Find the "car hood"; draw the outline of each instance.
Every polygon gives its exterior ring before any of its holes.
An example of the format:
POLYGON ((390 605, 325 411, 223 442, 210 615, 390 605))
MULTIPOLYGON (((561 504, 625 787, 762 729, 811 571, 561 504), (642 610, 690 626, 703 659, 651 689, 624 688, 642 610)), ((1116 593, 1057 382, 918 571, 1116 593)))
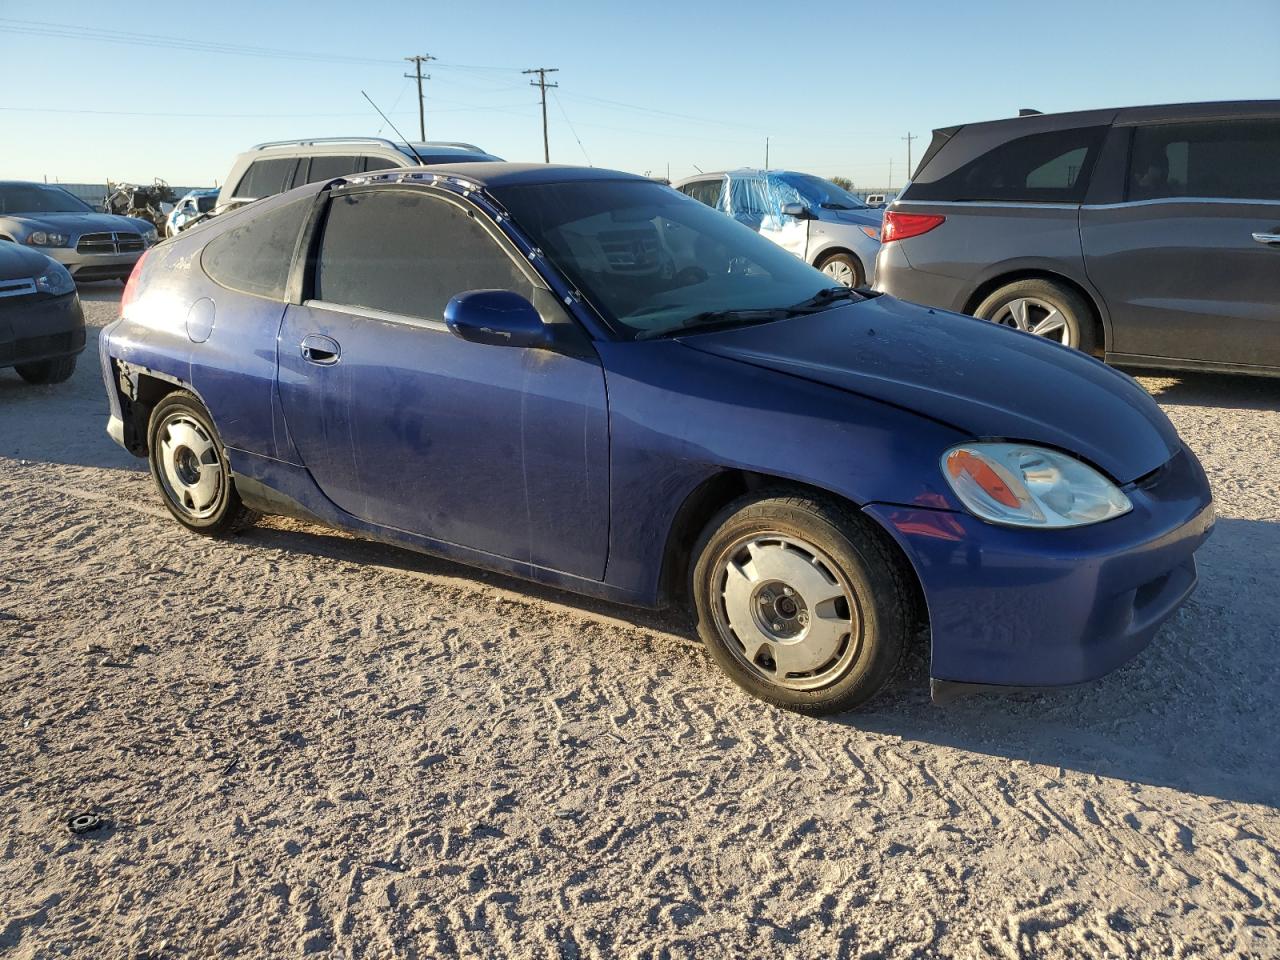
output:
POLYGON ((129 232, 142 233, 151 227, 150 223, 136 218, 93 212, 78 213, 54 213, 10 214, 3 216, 0 220, 16 223, 29 230, 42 230, 66 233, 72 236, 96 232, 129 232))
POLYGON ((1036 337, 962 315, 927 308, 881 296, 778 322, 683 336, 678 339, 688 347, 811 380, 889 403, 954 427, 972 437, 1033 442, 1054 447, 1084 458, 1123 485, 1164 465, 1181 446, 1175 429, 1151 397, 1131 378, 1083 354, 1036 337))
POLYGON ((46 269, 50 258, 35 250, 11 242, 0 242, 0 280, 38 277, 46 269))

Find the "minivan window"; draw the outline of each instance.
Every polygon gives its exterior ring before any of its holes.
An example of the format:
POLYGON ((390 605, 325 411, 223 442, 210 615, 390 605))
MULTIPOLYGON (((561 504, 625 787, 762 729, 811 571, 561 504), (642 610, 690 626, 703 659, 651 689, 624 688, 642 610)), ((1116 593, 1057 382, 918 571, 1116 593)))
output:
POLYGON ((1142 200, 1183 197, 1280 200, 1280 119, 1274 120, 1240 120, 1162 124, 1135 127, 1130 153, 1129 200, 1142 200))
POLYGON ((253 161, 234 191, 233 196, 257 199, 281 193, 288 188, 290 179, 297 160, 293 157, 285 157, 253 161))
POLYGON ((257 205, 246 207, 240 212, 228 215, 237 225, 207 243, 201 255, 201 266, 214 281, 229 289, 277 300, 284 300, 288 276, 297 239, 312 203, 312 198, 308 197, 275 207, 265 212, 258 212, 257 205))
POLYGON ((340 194, 331 198, 314 279, 314 298, 329 303, 361 307, 407 316, 439 321, 449 300, 462 292, 479 289, 507 289, 532 299, 534 289, 528 278, 470 212, 452 202, 417 190, 379 190, 340 194))
POLYGON ((983 200, 1032 202, 1081 202, 1086 191, 1089 173, 1106 127, 1088 127, 1031 134, 1004 142, 935 181, 927 181, 928 169, 922 170, 909 189, 909 199, 950 201, 983 200))
POLYGON ((723 190, 723 178, 698 181, 688 184, 681 188, 684 193, 696 200, 710 207, 718 208, 720 203, 723 190))
POLYGON ((360 156, 337 155, 331 156, 311 156, 306 182, 309 183, 346 176, 364 170, 364 157, 360 156))

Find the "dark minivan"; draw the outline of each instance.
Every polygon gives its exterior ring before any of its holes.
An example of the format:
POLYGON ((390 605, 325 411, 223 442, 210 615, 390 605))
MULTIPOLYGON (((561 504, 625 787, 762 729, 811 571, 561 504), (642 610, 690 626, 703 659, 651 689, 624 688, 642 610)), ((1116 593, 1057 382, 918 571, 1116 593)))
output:
POLYGON ((1122 365, 1280 375, 1280 100, 1151 106, 1046 115, 1038 114, 937 130, 910 183, 887 211, 874 287, 900 298, 966 313, 1042 335, 1122 365))

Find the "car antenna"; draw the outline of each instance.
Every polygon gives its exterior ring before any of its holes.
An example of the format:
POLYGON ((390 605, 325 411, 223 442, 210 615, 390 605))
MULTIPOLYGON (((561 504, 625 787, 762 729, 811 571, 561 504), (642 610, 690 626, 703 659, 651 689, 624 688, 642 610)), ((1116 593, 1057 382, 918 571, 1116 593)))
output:
POLYGON ((372 100, 363 89, 361 92, 365 98, 391 127, 409 148, 422 167, 427 165, 412 143, 403 135, 389 118, 372 100))

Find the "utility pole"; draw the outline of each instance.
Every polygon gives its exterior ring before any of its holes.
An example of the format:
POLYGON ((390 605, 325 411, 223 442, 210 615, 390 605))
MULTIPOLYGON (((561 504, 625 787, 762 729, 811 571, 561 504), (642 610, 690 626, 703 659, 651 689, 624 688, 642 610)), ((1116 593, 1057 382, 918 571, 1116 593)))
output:
POLYGON ((559 87, 557 83, 548 83, 545 76, 549 73, 558 72, 558 68, 550 68, 540 67, 521 71, 525 74, 538 74, 538 80, 530 81, 530 85, 539 87, 541 95, 541 103, 544 140, 544 159, 546 163, 550 163, 547 115, 546 94, 546 89, 559 87))
POLYGON ((420 140, 425 141, 425 117, 424 102, 423 79, 430 79, 430 75, 423 76, 422 67, 425 62, 437 59, 433 56, 427 55, 416 55, 403 58, 408 62, 414 63, 416 68, 415 74, 405 74, 405 78, 416 79, 417 83, 420 127, 420 140))
POLYGON ((891 156, 889 163, 889 182, 887 186, 890 189, 892 189, 893 174, 893 159, 891 156))
POLYGON ((766 137, 765 146, 765 156, 764 169, 767 171, 769 168, 769 139, 770 138, 766 137))
POLYGON ((910 178, 912 174, 912 151, 911 149, 913 140, 918 138, 909 132, 907 136, 900 139, 907 141, 907 177, 910 178))

